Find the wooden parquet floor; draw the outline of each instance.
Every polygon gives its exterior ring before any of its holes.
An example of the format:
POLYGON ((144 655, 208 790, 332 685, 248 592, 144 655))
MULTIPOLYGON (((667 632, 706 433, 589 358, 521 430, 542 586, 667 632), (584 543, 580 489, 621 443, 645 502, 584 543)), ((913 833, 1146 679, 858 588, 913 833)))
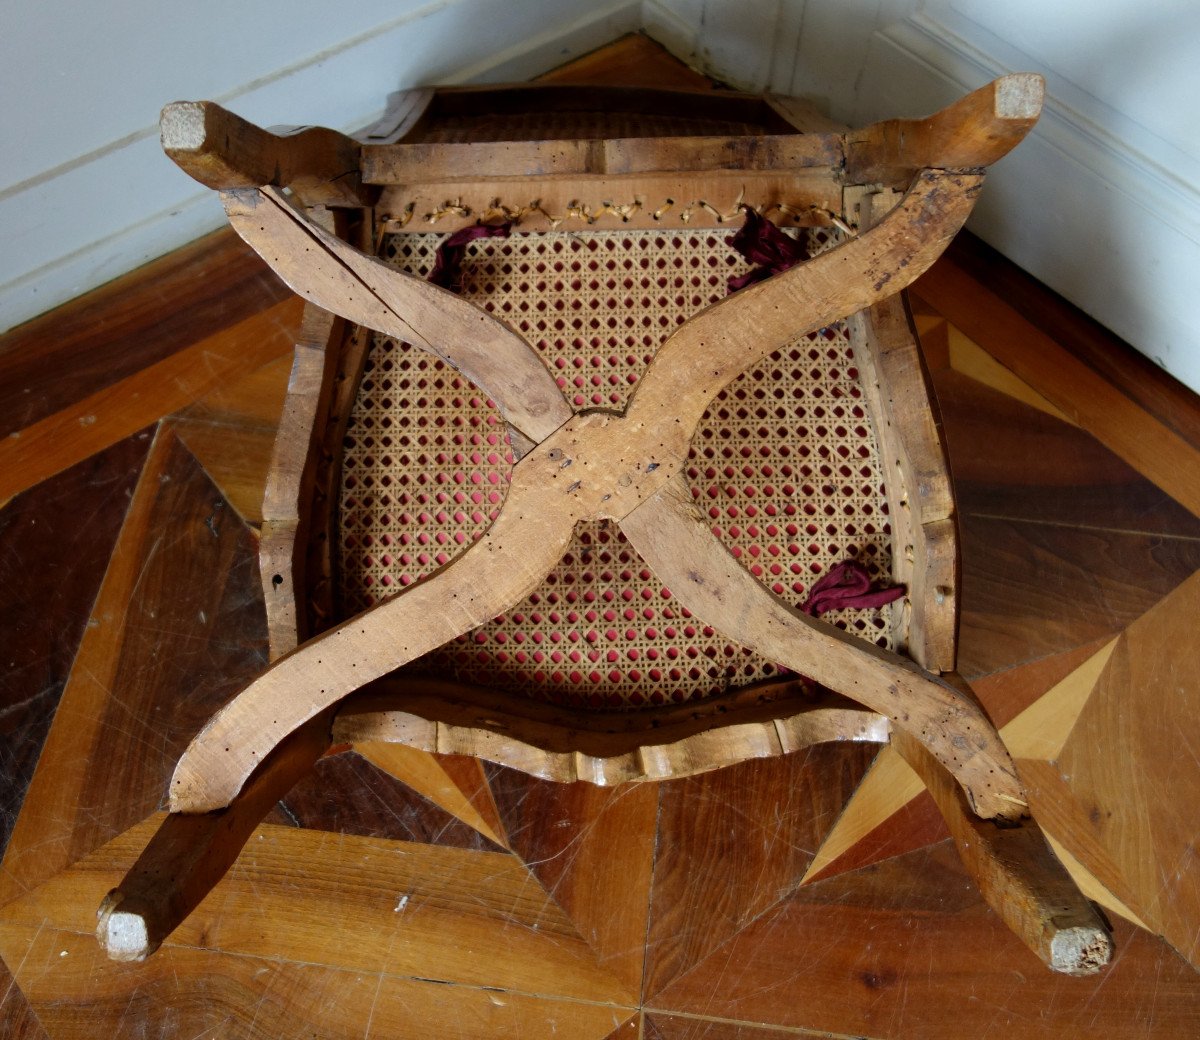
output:
MULTIPOLYGON (((108 963, 93 937, 96 907, 154 831, 174 761, 201 722, 266 662, 265 623, 256 562, 260 494, 301 308, 231 233, 220 233, 0 338, 0 842, 0 1035, 13 1038, 380 1037, 775 1040, 798 1035, 878 1038, 1193 1037, 1200 1035, 1200 679, 1195 637, 1200 595, 1200 402, 976 244, 957 247, 916 286, 912 304, 942 410, 960 507, 963 542, 961 667, 1005 731, 1046 832, 1115 928, 1116 958, 1105 974, 1079 980, 1049 974, 985 905, 963 873, 930 798, 892 750, 838 745, 668 783, 607 790, 542 781, 480 762, 372 744, 331 756, 281 803, 198 912, 145 964, 108 963)), ((623 71, 646 75, 647 61, 625 49, 623 71)))

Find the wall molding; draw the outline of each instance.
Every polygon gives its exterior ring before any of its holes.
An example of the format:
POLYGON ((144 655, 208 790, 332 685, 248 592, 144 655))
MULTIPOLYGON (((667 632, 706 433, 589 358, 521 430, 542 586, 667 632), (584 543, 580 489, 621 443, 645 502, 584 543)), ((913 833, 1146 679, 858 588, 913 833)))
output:
MULTIPOLYGON (((140 128, 0 190, 0 225, 6 229, 7 261, 0 265, 0 331, 7 330, 224 225, 224 214, 214 196, 171 167, 159 150, 157 125, 140 128)), ((543 32, 528 32, 492 15, 477 21, 490 34, 480 57, 480 37, 464 41, 457 59, 451 45, 439 53, 437 67, 406 68, 396 56, 405 54, 414 33, 439 30, 447 19, 479 5, 468 0, 437 0, 348 39, 216 94, 212 98, 249 118, 268 125, 285 121, 278 113, 309 109, 314 120, 350 133, 380 117, 388 93, 422 82, 463 83, 527 79, 642 27, 642 0, 564 0, 546 7, 543 32), (331 100, 330 83, 340 84, 340 92, 331 100)))
MULTIPOLYGON (((1200 188, 1187 182, 1145 151, 1127 143, 1084 112, 1060 99, 1053 72, 1047 73, 1048 88, 1045 106, 1035 133, 1053 144, 1064 156, 1097 172, 1114 190, 1122 192, 1133 203, 1158 214, 1166 215, 1200 244, 1200 188)), ((948 79, 961 91, 1010 72, 1036 68, 1036 62, 1012 48, 1007 62, 974 44, 954 28, 922 11, 880 31, 879 36, 926 64, 932 72, 948 79)))
MULTIPOLYGON (((1195 306, 1195 272, 1200 270, 1200 191, 1146 152, 1111 132, 1090 115, 1054 96, 1054 75, 1049 73, 1049 96, 1042 119, 1026 142, 991 171, 979 206, 968 227, 1020 266, 1122 337, 1194 390, 1200 391, 1200 323, 1195 306)), ((854 109, 857 123, 899 114, 924 115, 1000 74, 1039 68, 1009 47, 1002 58, 923 10, 877 29, 854 109), (911 109, 898 114, 898 103, 911 109)))
POLYGON ((699 35, 698 27, 662 0, 643 0, 641 14, 643 31, 680 60, 690 65, 696 66, 701 64, 697 54, 699 35))

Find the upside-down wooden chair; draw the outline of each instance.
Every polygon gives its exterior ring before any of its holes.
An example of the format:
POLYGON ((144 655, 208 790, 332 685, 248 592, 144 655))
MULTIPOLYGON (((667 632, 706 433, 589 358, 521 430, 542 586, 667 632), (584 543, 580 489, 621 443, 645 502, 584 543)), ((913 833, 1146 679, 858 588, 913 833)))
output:
POLYGON ((169 818, 99 913, 98 937, 114 959, 141 959, 153 951, 223 875, 263 815, 331 746, 372 739, 479 757, 556 780, 610 784, 677 777, 832 740, 891 741, 930 787, 972 877, 1009 926, 1055 971, 1087 974, 1109 960, 1107 929, 1044 844, 1006 747, 955 669, 957 560, 954 506, 938 429, 902 291, 933 262, 969 215, 989 165, 1022 140, 1042 108, 1041 78, 1021 74, 1000 79, 933 117, 842 132, 793 99, 557 86, 410 91, 358 141, 324 129, 263 131, 210 103, 177 103, 164 110, 161 137, 170 157, 221 195, 232 226, 308 302, 265 499, 261 560, 273 664, 214 716, 181 757, 169 786, 169 818), (729 245, 733 230, 768 217, 795 246, 791 257, 754 271, 729 245), (818 616, 812 593, 841 575, 896 587, 894 602, 856 601, 818 616))

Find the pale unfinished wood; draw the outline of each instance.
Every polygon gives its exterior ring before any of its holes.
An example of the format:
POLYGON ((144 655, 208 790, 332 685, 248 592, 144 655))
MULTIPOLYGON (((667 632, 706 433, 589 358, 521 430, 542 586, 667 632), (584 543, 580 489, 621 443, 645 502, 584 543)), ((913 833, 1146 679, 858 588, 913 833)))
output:
POLYGON ((346 322, 336 314, 309 302, 304 308, 293 354, 291 371, 270 471, 264 491, 263 516, 267 521, 295 521, 298 516, 298 503, 311 447, 312 431, 317 421, 323 397, 329 394, 321 385, 325 381, 334 382, 326 370, 329 354, 340 342, 346 330, 346 322))
POLYGON ((296 344, 285 402, 264 493, 259 559, 261 579, 268 622, 268 645, 272 660, 293 649, 302 626, 297 603, 299 591, 308 587, 304 565, 308 536, 306 499, 313 480, 317 460, 312 452, 312 434, 331 380, 325 380, 327 359, 332 346, 344 335, 345 323, 337 317, 311 304, 305 307, 299 340, 296 344))
MULTIPOLYGON (((820 166, 850 183, 881 182, 903 188, 921 168, 967 169, 989 165, 1019 143, 1039 116, 1045 86, 1040 76, 1023 74, 1003 77, 926 120, 893 120, 843 135, 831 132, 523 141, 430 142, 406 141, 434 100, 423 90, 401 98, 381 137, 398 143, 364 145, 326 128, 300 128, 288 135, 272 134, 210 102, 175 102, 164 109, 161 120, 163 148, 190 175, 212 188, 227 190, 265 186, 290 186, 309 204, 364 206, 375 201, 370 185, 526 180, 531 177, 590 178, 631 175, 729 172, 735 176, 764 171, 792 172, 820 166)), ((777 116, 812 123, 812 117, 796 99, 777 99, 768 107, 759 99, 742 99, 777 116)), ((543 92, 579 91, 586 88, 546 87, 543 92)), ((712 94, 702 94, 706 111, 713 107, 712 94)), ((488 98, 495 104, 503 92, 492 92, 488 98)), ((525 101, 537 92, 522 91, 525 101)))
POLYGON ((912 570, 908 590, 909 623, 906 636, 906 652, 925 668, 938 673, 953 672, 957 665, 957 644, 960 602, 958 591, 961 565, 957 522, 951 518, 925 523, 914 529, 912 570))
MULTIPOLYGON (((940 427, 940 420, 930 378, 917 345, 917 335, 905 301, 899 294, 853 314, 849 321, 856 343, 860 344, 859 360, 868 362, 872 378, 863 382, 881 395, 878 430, 895 451, 900 481, 910 492, 915 523, 924 524, 940 521, 955 515, 955 502, 940 427)), ((881 192, 872 194, 870 227, 883 220, 900 199, 895 193, 881 192)))
POLYGON ((392 742, 431 752, 474 756, 556 782, 585 781, 600 786, 693 775, 754 758, 774 757, 821 743, 840 741, 886 743, 891 725, 882 716, 830 695, 814 701, 800 683, 774 683, 748 688, 700 702, 628 713, 588 713, 507 697, 492 691, 430 678, 395 678, 382 681, 340 707, 333 729, 334 743, 392 742))
MULTIPOLYGON (((291 523, 285 517, 273 518, 268 527, 266 545, 271 552, 265 559, 268 566, 264 567, 264 586, 269 596, 268 603, 281 602, 290 603, 289 589, 298 587, 294 580, 289 580, 286 553, 286 543, 292 529, 291 523), (282 546, 282 552, 275 549, 282 546)), ((270 249, 264 238, 272 231, 276 234, 269 245, 278 245, 280 237, 293 231, 293 224, 303 218, 290 208, 280 205, 278 211, 257 207, 247 215, 238 216, 234 225, 266 255, 270 249), (256 214, 263 220, 256 229, 253 220, 256 214), (288 219, 279 220, 280 215, 288 219)), ((507 391, 497 387, 492 373, 499 367, 494 364, 494 357, 490 354, 480 359, 470 358, 463 366, 464 372, 483 384, 488 393, 502 404, 509 399, 507 391), (490 370, 487 375, 481 374, 486 369, 490 370)), ((566 411, 560 395, 549 379, 543 378, 544 371, 540 361, 530 361, 531 379, 538 380, 545 386, 539 402, 547 409, 557 407, 557 413, 552 413, 554 422, 563 417, 566 411)), ((390 277, 402 278, 389 270, 385 276, 382 266, 354 252, 346 245, 326 235, 322 239, 323 244, 338 251, 339 260, 353 256, 353 262, 367 269, 371 278, 378 276, 386 281, 390 277)), ((272 624, 274 652, 282 652, 294 644, 294 637, 290 638, 285 634, 289 620, 285 617, 280 624, 272 624)), ((930 583, 931 592, 930 599, 953 605, 952 583, 940 579, 930 583)), ((927 499, 932 493, 929 473, 923 470, 919 477, 926 482, 921 489, 927 499)), ((333 307, 332 294, 323 290, 317 299, 333 307)), ((345 265, 340 263, 330 268, 336 278, 344 275, 345 265)), ((953 567, 953 544, 943 556, 953 567)), ((350 379, 341 384, 346 387, 356 386, 356 375, 352 373, 350 379)), ((525 397, 520 390, 512 390, 512 397, 521 401, 525 397)), ((409 278, 402 286, 408 288, 422 284, 409 278)), ((306 275, 292 273, 290 280, 295 284, 306 275)), ((452 335, 444 332, 438 342, 448 341, 452 335)), ((296 444, 303 443, 296 438, 282 443, 296 444)), ((231 201, 230 208, 235 215, 240 212, 231 201)), ((522 344, 518 337, 510 334, 514 343, 522 344)), ((938 664, 945 665, 948 659, 943 655, 938 664)), ((403 334, 406 330, 393 330, 393 334, 403 334)), ((336 456, 336 443, 329 446, 336 456)), ((288 512, 295 521, 294 507, 288 512)), ((460 309, 468 306, 456 300, 460 309)), ((900 576, 909 584, 907 573, 900 576)), ((930 508, 937 509, 942 507, 935 503, 930 508)), ((308 278, 316 280, 317 276, 311 273, 308 278)), ((350 291, 344 284, 342 287, 348 295, 350 291)), ((282 449, 296 453, 296 448, 282 449)), ((316 455, 323 459, 328 452, 316 455)), ((897 330, 895 335, 901 335, 904 330, 897 330)), ((518 345, 515 350, 525 354, 518 345)), ((317 233, 308 228, 310 235, 317 233)), ((876 414, 884 414, 883 410, 878 410, 876 414)), ((485 350, 490 344, 483 343, 485 350)), ((322 572, 328 573, 327 565, 322 572)))
MULTIPOLYGON (((884 463, 893 537, 893 579, 908 590, 901 610, 893 612, 894 636, 899 648, 932 672, 952 672, 956 665, 958 614, 958 547, 955 503, 936 399, 905 298, 897 296, 851 315, 847 323, 855 342, 864 394, 871 412, 884 463)), ((866 230, 883 220, 899 201, 900 194, 884 187, 846 188, 843 213, 852 225, 866 230)))
MULTIPOLYGON (((327 616, 332 614, 327 576, 330 572, 327 560, 332 503, 320 510, 321 491, 340 462, 341 454, 320 441, 319 430, 340 437, 345 425, 334 420, 345 394, 347 375, 357 384, 366 351, 357 327, 311 303, 306 304, 292 361, 292 369, 263 496, 263 522, 260 541, 259 568, 267 617, 269 650, 272 661, 292 649, 314 627, 311 615, 322 605, 327 616)), ((347 219, 347 212, 312 206, 308 213, 314 223, 347 239, 369 236, 368 222, 347 219)))
POLYGON ((517 180, 563 176, 572 178, 663 173, 688 174, 726 172, 739 177, 745 172, 786 171, 815 167, 836 168, 842 164, 842 141, 839 135, 796 134, 765 137, 759 135, 696 137, 607 139, 566 139, 534 141, 407 143, 371 148, 363 153, 363 178, 374 185, 417 184, 429 181, 517 180))
POLYGON ((884 462, 894 544, 893 577, 908 589, 905 608, 896 630, 909 654, 921 665, 935 672, 952 671, 955 667, 958 602, 956 593, 958 561, 955 507, 933 401, 905 303, 897 296, 851 316, 849 323, 858 350, 856 356, 884 462))
MULTIPOLYGON (((365 149, 362 158, 364 179, 371 184, 416 184, 432 178, 441 181, 557 176, 592 176, 675 172, 792 170, 824 166, 841 171, 847 183, 879 182, 902 188, 918 169, 974 169, 994 163, 1020 142, 1039 117, 1044 95, 1044 80, 1036 74, 1016 74, 1001 78, 924 120, 892 120, 843 134, 832 132, 736 136, 534 140, 530 141, 407 143, 365 149)), ((814 114, 794 99, 773 99, 773 107, 785 120, 812 123, 814 114)))
POLYGON ((292 288, 310 301, 360 324, 427 350, 486 391, 508 421, 532 439, 541 440, 567 420, 572 412, 538 354, 523 338, 483 310, 423 280, 408 276, 357 250, 307 219, 274 191, 225 192, 225 209, 234 228, 292 288))
POLYGON ((383 188, 377 209, 383 230, 450 232, 480 222, 513 221, 520 232, 583 228, 635 228, 676 232, 691 227, 739 227, 744 219, 743 206, 752 206, 781 226, 828 226, 841 207, 842 187, 833 170, 823 168, 779 173, 709 174, 703 175, 653 174, 625 177, 564 178, 527 178, 516 181, 483 180, 391 185, 383 188))
MULTIPOLYGON (((821 204, 789 205, 781 192, 748 203, 763 211, 772 205, 795 222, 835 222, 844 202, 836 183, 870 172, 908 185, 899 203, 886 190, 862 201, 862 233, 804 265, 748 288, 693 318, 659 349, 623 412, 573 413, 533 346, 484 311, 383 265, 303 216, 277 190, 225 192, 226 209, 237 230, 283 278, 315 304, 432 353, 485 391, 519 436, 510 492, 489 532, 439 571, 281 658, 210 721, 181 758, 171 783, 171 809, 180 814, 211 812, 253 797, 255 770, 282 743, 324 725, 325 711, 366 682, 375 686, 344 707, 335 728, 337 739, 400 742, 421 750, 471 754, 556 780, 586 779, 595 785, 683 776, 832 739, 883 740, 893 727, 921 748, 963 812, 992 819, 1018 819, 1027 803, 1007 750, 972 696, 915 664, 804 615, 775 598, 717 542, 680 476, 696 426, 720 389, 768 353, 854 312, 873 307, 856 328, 874 414, 895 417, 880 434, 894 498, 902 575, 921 614, 931 613, 934 636, 917 627, 915 657, 946 668, 953 667, 953 505, 924 377, 904 308, 879 305, 926 269, 970 213, 983 178, 972 170, 1013 145, 1036 118, 1041 93, 1006 80, 919 125, 884 123, 855 139, 834 134, 395 144, 363 151, 397 188, 383 214, 385 226, 411 222, 424 198, 434 209, 423 219, 477 220, 483 201, 433 200, 462 181, 489 195, 487 219, 533 219, 555 226, 565 218, 536 199, 504 202, 508 177, 523 193, 543 186, 643 186, 680 167, 724 177, 805 169, 813 171, 821 204), (711 710, 725 714, 718 729, 693 708, 684 719, 644 715, 623 725, 585 721, 585 713, 512 706, 512 699, 384 676, 508 608, 537 586, 565 548, 577 521, 617 520, 648 564, 693 614, 750 649, 850 696, 873 712, 836 705, 787 712, 744 691, 711 710), (843 175, 842 142, 859 149, 843 175)), ((629 202, 552 199, 584 222, 663 219, 636 193, 629 202)), ((297 391, 310 443, 336 434, 338 410, 358 378, 321 401, 297 391), (317 415, 328 408, 332 418, 318 434, 317 415)), ((287 489, 286 525, 301 523, 304 478, 287 489)), ((1035 890, 1040 862, 1031 853, 1008 872, 1035 890)), ((1086 942, 1049 957, 1053 965, 1098 954, 1086 942)), ((705 198, 694 203, 715 226, 727 217, 705 198)), ((411 101, 410 130, 438 99, 411 101)), ((340 362, 324 357, 321 387, 340 362)), ((1013 912, 1018 929, 1030 912, 1013 912)))
POLYGON ((1044 98, 1045 80, 1038 74, 1022 73, 1004 76, 975 91, 930 118, 889 120, 847 133, 845 140, 845 176, 848 183, 882 183, 903 187, 917 169, 967 169, 991 165, 1020 143, 1039 118, 1044 98))
POLYGON ((342 447, 354 396, 370 351, 372 339, 369 330, 352 325, 353 332, 342 340, 339 351, 326 358, 327 371, 333 371, 324 419, 314 427, 311 443, 313 462, 311 481, 304 482, 300 499, 301 521, 310 527, 304 556, 306 586, 296 586, 297 597, 307 595, 296 603, 298 628, 292 645, 326 629, 337 615, 337 592, 334 586, 334 546, 336 537, 338 501, 327 489, 338 485, 343 458, 342 447))
POLYGON ((908 732, 898 732, 892 737, 895 747, 926 784, 945 819, 964 864, 987 902, 1004 920, 1010 929, 1052 970, 1069 975, 1088 975, 1098 973, 1111 959, 1111 940, 1105 924, 1053 853, 1036 823, 1028 818, 1008 827, 976 818, 949 775, 908 732))
POLYGON ((376 123, 356 135, 359 139, 368 144, 391 144, 403 139, 415 130, 428 116, 436 91, 432 88, 424 87, 399 92, 390 96, 386 110, 376 123))
POLYGON ((1008 752, 986 716, 972 698, 902 657, 860 641, 829 624, 803 614, 761 586, 712 534, 708 520, 694 505, 689 488, 676 480, 624 519, 621 526, 640 555, 690 612, 740 643, 887 716, 896 730, 903 730, 926 747, 960 784, 975 813, 988 818, 1017 818, 1027 808, 1026 799, 1008 752))
POLYGON ((280 135, 262 129, 212 102, 173 102, 164 108, 159 121, 163 151, 191 176, 208 187, 219 190, 272 185, 291 188, 308 204, 358 207, 371 205, 376 193, 363 185, 359 167, 360 144, 347 136, 323 127, 305 127, 280 135))
POLYGON ((900 204, 883 221, 865 233, 789 271, 746 288, 693 318, 663 344, 651 363, 627 407, 626 420, 645 443, 662 447, 639 461, 678 464, 685 458, 692 431, 719 390, 751 363, 801 334, 820 328, 902 290, 932 263, 969 215, 982 185, 982 175, 941 174, 927 171, 918 176, 900 204))

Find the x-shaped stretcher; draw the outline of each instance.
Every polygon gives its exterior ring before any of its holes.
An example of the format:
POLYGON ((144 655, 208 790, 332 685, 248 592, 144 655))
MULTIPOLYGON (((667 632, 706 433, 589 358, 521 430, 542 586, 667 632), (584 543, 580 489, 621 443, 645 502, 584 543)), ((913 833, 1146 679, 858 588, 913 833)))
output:
POLYGON ((896 206, 873 227, 807 262, 742 290, 688 320, 657 351, 624 410, 573 411, 535 348, 511 328, 472 303, 386 265, 320 227, 277 188, 237 188, 221 193, 232 226, 296 292, 325 310, 431 353, 487 393, 507 422, 517 459, 500 513, 483 536, 433 574, 280 657, 211 719, 180 759, 168 788, 171 816, 132 871, 101 909, 99 936, 112 956, 136 960, 151 952, 223 874, 255 824, 328 747, 336 728, 357 711, 351 694, 512 608, 538 587, 566 550, 577 522, 604 519, 616 522, 642 559, 687 610, 723 636, 868 708, 856 722, 865 729, 880 715, 897 748, 929 784, 970 869, 990 902, 1052 968, 1070 972, 1092 971, 1109 957, 1106 930, 1049 851, 1032 820, 1013 761, 991 722, 960 679, 940 676, 794 608, 753 577, 713 534, 710 521, 695 505, 683 473, 694 432, 715 396, 750 366, 795 340, 897 294, 928 268, 968 218, 983 181, 982 168, 921 168, 896 206))

